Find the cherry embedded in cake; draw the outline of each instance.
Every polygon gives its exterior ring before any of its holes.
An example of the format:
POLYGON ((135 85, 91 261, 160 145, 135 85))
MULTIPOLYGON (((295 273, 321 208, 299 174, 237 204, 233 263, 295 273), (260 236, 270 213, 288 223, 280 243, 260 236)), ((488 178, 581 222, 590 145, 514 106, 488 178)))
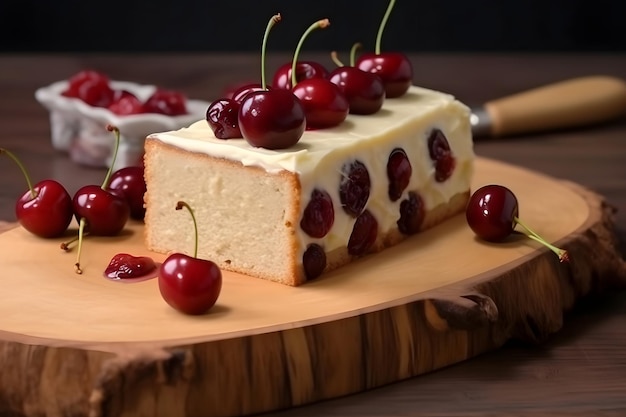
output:
POLYGON ((323 238, 329 232, 333 225, 335 217, 333 201, 328 192, 318 189, 314 189, 311 194, 310 200, 303 211, 300 226, 303 231, 308 235, 315 238, 323 238))
POLYGON ((372 213, 367 210, 365 210, 356 218, 347 246, 348 253, 353 256, 360 256, 366 254, 374 244, 376 242, 378 231, 378 223, 372 213))
POLYGON ((339 185, 339 193, 341 204, 345 212, 354 217, 358 217, 365 207, 370 195, 371 182, 368 170, 364 163, 358 160, 355 160, 343 165, 339 185))
POLYGON ((428 151, 435 168, 435 177, 436 181, 441 182, 446 181, 452 174, 456 164, 455 158, 445 135, 440 129, 434 129, 430 134, 428 140, 428 151))
POLYGON ((308 281, 316 278, 322 274, 326 268, 327 264, 326 254, 323 248, 319 244, 311 243, 304 252, 302 262, 305 276, 308 281))
POLYGON ((419 194, 415 192, 409 192, 407 198, 400 203, 400 217, 397 222, 398 230, 405 235, 411 235, 420 231, 426 214, 423 201, 419 194))
POLYGON ((385 101, 380 112, 366 116, 349 114, 342 125, 329 128, 304 131, 299 141, 290 146, 279 149, 258 148, 241 139, 218 140, 204 119, 182 130, 152 134, 145 141, 146 196, 145 241, 149 250, 164 253, 183 250, 191 245, 187 224, 171 212, 174 196, 188 201, 195 209, 200 237, 198 256, 213 261, 222 269, 294 286, 319 279, 359 258, 373 254, 434 226, 464 211, 469 197, 474 159, 469 108, 448 94, 413 86, 401 97, 385 101))
POLYGON ((391 201, 397 201, 402 195, 404 191, 408 186, 411 178, 412 170, 411 164, 405 151, 400 148, 395 148, 391 153, 387 162, 387 175, 389 183, 388 188, 388 194, 391 201))

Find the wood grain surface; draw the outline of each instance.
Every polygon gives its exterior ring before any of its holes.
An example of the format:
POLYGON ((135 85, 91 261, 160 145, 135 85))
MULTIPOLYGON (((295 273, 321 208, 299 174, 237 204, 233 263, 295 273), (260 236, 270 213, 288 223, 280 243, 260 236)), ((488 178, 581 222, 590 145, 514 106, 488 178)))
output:
MULTIPOLYGON (((55 239, 40 239, 20 227, 0 235, 0 259, 7 289, 0 294, 0 316, 4 317, 0 331, 51 340, 53 345, 63 346, 64 341, 74 346, 84 342, 100 350, 116 350, 107 346, 111 342, 159 342, 166 347, 170 339, 174 344, 242 337, 328 322, 390 308, 426 298, 456 299, 469 293, 476 285, 493 279, 549 250, 519 235, 504 245, 486 244, 476 239, 465 223, 464 216, 459 215, 429 232, 421 233, 406 243, 358 261, 311 282, 299 289, 225 271, 222 293, 215 309, 204 318, 182 316, 168 307, 159 296, 155 279, 127 285, 104 279, 102 275, 111 258, 118 253, 128 253, 138 256, 150 256, 160 263, 165 255, 149 253, 143 242, 143 224, 136 222, 132 223, 117 237, 87 237, 83 244, 82 275, 74 274, 75 248, 67 252, 60 249, 60 244, 76 234, 76 225, 63 237, 55 239), (80 326, 74 325, 76 311, 81 311, 80 326), (22 309, 29 311, 29 315, 14 314, 22 309), (37 254, 37 262, 33 262, 33 254, 37 254)), ((599 220, 601 213, 591 209, 583 194, 554 180, 494 161, 481 159, 477 161, 472 188, 478 188, 497 176, 512 189, 524 204, 521 216, 550 242, 561 242, 599 220)), ((573 265, 561 264, 564 273, 573 265)))
POLYGON ((0 257, 6 289, 0 295, 0 367, 14 369, 0 377, 0 386, 10 386, 17 375, 34 374, 40 389, 14 387, 10 396, 0 391, 0 403, 9 410, 29 416, 64 414, 73 409, 94 416, 160 416, 165 409, 170 417, 237 416, 288 408, 367 390, 449 366, 498 347, 511 338, 541 342, 562 327, 564 314, 584 295, 626 287, 626 264, 617 258, 611 210, 600 197, 583 188, 494 161, 478 159, 473 189, 497 177, 511 188, 525 205, 524 218, 548 239, 570 251, 570 262, 562 263, 553 253, 520 235, 505 244, 486 244, 474 238, 461 215, 379 254, 365 258, 297 288, 226 272, 221 296, 214 308, 204 316, 186 317, 168 307, 160 297, 155 280, 127 284, 105 280, 101 273, 116 252, 146 255, 141 224, 130 225, 119 237, 85 239, 82 276, 74 273, 70 256, 59 247, 63 239, 39 239, 19 227, 0 234, 0 257), (32 361, 33 350, 42 355, 43 361, 32 361))
MULTIPOLYGON (((278 416, 459 416, 505 415, 526 416, 553 415, 623 415, 626 411, 626 303, 624 291, 612 291, 583 299, 565 318, 562 330, 539 343, 509 342, 499 350, 432 373, 348 397, 268 414, 278 416)), ((47 114, 33 99, 34 90, 84 67, 95 67, 108 72, 114 78, 156 83, 181 89, 196 97, 211 99, 227 84, 244 79, 256 79, 257 57, 248 55, 208 56, 133 56, 89 55, 77 56, 5 55, 0 58, 0 127, 0 146, 10 147, 23 157, 34 178, 54 177, 62 181, 72 191, 87 182, 100 182, 104 172, 77 166, 50 147, 47 114), (159 72, 145 69, 159 67, 159 72)), ((624 256, 624 242, 626 195, 625 148, 626 122, 623 118, 615 122, 568 131, 550 132, 476 143, 477 154, 520 165, 583 185, 605 197, 609 207, 618 208, 613 216, 621 246, 619 260, 624 256)), ((412 55, 415 67, 420 68, 419 84, 453 93, 469 104, 476 104, 510 93, 575 76, 605 74, 626 78, 626 57, 615 55, 471 55, 412 55), (464 77, 458 77, 458 68, 463 68, 464 77)), ((19 174, 0 161, 0 219, 14 221, 12 204, 25 187, 19 174)), ((47 385, 40 399, 50 404, 72 404, 71 390, 78 391, 96 370, 81 373, 52 366, 46 370, 48 376, 63 371, 68 375, 68 395, 54 395, 54 387, 47 385)), ((13 397, 14 389, 28 389, 38 375, 14 373, 10 385, 0 379, 0 387, 12 410, 25 405, 13 397)), ((174 375, 168 370, 184 372, 187 368, 186 356, 177 356, 154 371, 166 382, 174 375)), ((55 363, 66 347, 53 352, 32 349, 22 361, 55 363)), ((134 406, 148 413, 155 408, 154 393, 146 388, 144 404, 139 398, 134 406)), ((124 392, 125 385, 112 376, 110 389, 124 392)), ((121 362, 113 362, 107 371, 114 376, 121 362)), ((270 65, 284 62, 288 57, 273 56, 270 65)), ((11 375, 12 367, 3 368, 3 376, 11 375)), ((535 333, 532 325, 521 328, 535 333)), ((87 355, 84 364, 95 359, 87 355)))

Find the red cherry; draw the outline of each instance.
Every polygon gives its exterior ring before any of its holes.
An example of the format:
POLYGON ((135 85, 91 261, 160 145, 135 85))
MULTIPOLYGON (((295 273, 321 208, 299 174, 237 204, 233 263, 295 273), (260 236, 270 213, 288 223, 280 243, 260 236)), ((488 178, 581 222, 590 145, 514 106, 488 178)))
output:
POLYGON ((328 27, 330 23, 328 19, 323 19, 315 22, 304 32, 295 50, 292 65, 292 86, 293 94, 297 96, 302 103, 305 113, 307 128, 311 129, 331 127, 339 124, 344 121, 348 113, 348 103, 345 97, 338 87, 325 78, 311 78, 298 82, 296 78, 297 59, 305 39, 314 29, 320 29, 328 27))
POLYGON ((303 255, 303 267, 307 280, 311 280, 321 275, 326 267, 327 263, 327 259, 326 254, 324 250, 320 245, 314 243, 309 245, 303 255))
POLYGON ((239 138, 243 137, 238 123, 239 103, 232 99, 218 99, 210 104, 206 112, 206 118, 207 122, 213 131, 216 138, 220 139, 239 138))
POLYGON ((264 91, 270 88, 264 88, 261 84, 257 83, 250 83, 245 85, 241 86, 233 92, 232 100, 240 104, 247 95, 247 94, 258 91, 264 91))
MULTIPOLYGON (((350 66, 344 66, 337 58, 336 52, 332 52, 331 56, 340 66, 331 72, 328 78, 331 82, 335 84, 347 99, 349 106, 349 112, 353 114, 360 114, 364 115, 376 113, 381 109, 385 98, 385 89, 381 78, 374 73, 362 71, 361 69, 354 67, 354 53, 350 53, 352 57, 350 66)), ((354 51, 360 45, 356 43, 351 50, 354 51)))
POLYGON ((397 222, 397 225, 400 232, 406 235, 411 235, 420 231, 425 217, 425 212, 424 203, 420 195, 414 192, 408 192, 408 198, 402 201, 400 205, 400 217, 397 222))
POLYGON ((78 73, 70 78, 68 88, 61 94, 68 97, 77 98, 92 106, 99 107, 108 107, 113 100, 114 92, 109 84, 109 78, 105 75, 96 71, 86 70, 78 73))
POLYGON ((345 212, 353 217, 357 217, 362 213, 369 199, 371 187, 371 182, 369 172, 365 164, 358 160, 344 164, 342 168, 339 190, 340 201, 345 212))
POLYGON ((228 85, 222 89, 222 93, 218 96, 222 98, 233 99, 234 97, 236 92, 240 90, 240 89, 249 85, 253 83, 251 82, 237 82, 228 85))
POLYGON ((65 188, 59 182, 52 180, 43 180, 33 186, 34 195, 29 191, 25 192, 17 202, 15 210, 16 216, 19 222, 25 229, 34 234, 41 237, 48 238, 61 236, 67 229, 73 217, 73 211, 71 197, 65 188))
POLYGON ((0 148, 0 155, 5 154, 15 162, 22 172, 28 185, 28 189, 16 202, 15 209, 16 217, 23 228, 36 235, 45 238, 58 237, 64 233, 72 220, 73 215, 71 197, 65 188, 55 180, 43 180, 33 186, 27 171, 21 161, 12 153, 6 149, 0 148))
POLYGON ((469 226, 477 236, 484 240, 492 242, 499 242, 504 240, 512 234, 517 224, 521 225, 525 229, 524 233, 531 239, 543 244, 555 253, 562 262, 569 259, 567 251, 558 248, 548 242, 519 220, 519 206, 517 198, 511 190, 504 186, 492 184, 481 187, 472 194, 466 208, 466 219, 469 226))
POLYGON ((263 40, 261 65, 262 83, 262 90, 248 93, 244 97, 239 110, 238 122, 242 135, 251 146, 272 149, 281 149, 290 147, 296 144, 303 134, 306 122, 303 108, 299 99, 288 90, 274 89, 266 89, 265 74, 265 47, 269 33, 274 24, 280 21, 280 14, 272 16, 268 23, 263 40))
POLYGON ((186 101, 186 96, 177 91, 163 89, 159 88, 152 94, 144 104, 145 112, 157 113, 171 116, 175 116, 187 114, 186 101))
POLYGON ((197 315, 207 312, 216 302, 221 291, 222 277, 219 269, 213 261, 199 259, 182 254, 178 253, 169 256, 161 265, 158 280, 160 293, 166 302, 175 309, 186 314, 197 315))
POLYGON ((434 129, 430 134, 428 138, 428 145, 429 155, 434 164, 435 170, 435 180, 438 182, 445 182, 452 174, 456 165, 456 160, 449 145, 449 143, 444 133, 439 129, 434 129))
POLYGON ((466 216, 468 224, 473 231, 481 238, 488 241, 501 241, 510 235, 513 231, 515 227, 518 214, 518 200, 512 191, 505 187, 497 185, 489 185, 481 188, 474 192, 468 204, 466 211, 466 216))
POLYGON ((288 148, 296 144, 302 136, 306 125, 304 109, 300 101, 292 92, 285 90, 266 90, 248 94, 241 105, 238 116, 238 123, 243 136, 249 144, 255 147, 262 147, 268 149, 283 149, 288 148))
POLYGON ((404 95, 412 84, 413 80, 413 74, 411 62, 404 54, 397 52, 384 52, 386 53, 371 54, 373 53, 363 54, 357 61, 357 67, 364 71, 373 73, 379 76, 382 80, 386 93, 386 98, 395 98, 404 95))
POLYGON ((116 171, 111 175, 108 190, 113 191, 122 196, 126 201, 130 209, 130 217, 137 220, 141 220, 145 217, 144 196, 146 189, 146 185, 144 177, 144 168, 142 164, 141 166, 130 166, 122 168, 116 171))
POLYGON ((342 67, 334 70, 329 76, 329 80, 337 86, 347 99, 350 113, 365 115, 376 113, 381 109, 385 98, 385 90, 382 81, 378 75, 366 72, 354 67, 342 67))
POLYGON ((293 89, 293 94, 300 99, 303 107, 306 120, 306 125, 307 129, 327 128, 339 125, 346 119, 349 111, 349 105, 347 99, 336 85, 326 79, 316 78, 300 81, 293 89))
POLYGON ((387 98, 393 98, 402 96, 407 92, 413 81, 413 72, 411 63, 407 56, 398 52, 381 52, 381 45, 382 35, 389 16, 395 3, 395 0, 390 0, 389 4, 378 30, 376 41, 375 53, 364 54, 357 60, 356 67, 364 71, 374 73, 380 76, 385 87, 387 98))
POLYGON ((91 235, 102 236, 110 236, 117 235, 124 227, 129 217, 130 211, 128 204, 124 198, 119 194, 102 189, 100 185, 88 185, 80 188, 75 194, 73 200, 73 205, 75 214, 78 221, 86 220, 86 229, 91 235))
POLYGON ((115 133, 115 140, 114 155, 102 185, 89 185, 81 187, 75 194, 72 201, 75 215, 79 223, 79 229, 77 238, 69 242, 62 243, 61 248, 67 251, 71 242, 78 239, 78 248, 75 266, 75 271, 78 275, 82 273, 80 262, 83 236, 86 230, 90 235, 101 236, 113 236, 118 234, 124 227, 130 215, 130 208, 122 192, 117 190, 109 190, 110 180, 120 141, 120 133, 118 128, 108 125, 106 129, 115 133))
POLYGON ((374 244, 376 240, 378 231, 378 224, 376 218, 367 209, 357 217, 347 247, 349 255, 360 256, 366 254, 374 244))
POLYGON ((301 229, 310 236, 314 238, 323 238, 330 230, 334 223, 334 208, 332 199, 328 193, 324 190, 314 189, 311 194, 310 200, 304 210, 300 224, 301 229))
POLYGON ((69 79, 68 83, 68 87, 61 94, 68 97, 72 97, 79 98, 80 88, 84 83, 99 83, 103 82, 107 84, 109 83, 109 78, 104 74, 97 71, 91 70, 84 70, 75 74, 69 79))
POLYGON ((140 114, 145 112, 144 106, 142 102, 133 94, 125 90, 116 90, 113 97, 112 102, 108 107, 109 110, 114 113, 119 115, 123 115, 140 114))
MULTIPOLYGON (((328 77, 328 70, 320 63, 312 61, 301 61, 296 63, 296 83, 309 79, 320 78, 320 79, 328 77)), ((272 83, 272 88, 285 89, 289 90, 292 89, 292 83, 293 79, 292 74, 293 63, 285 63, 275 72, 272 83)))
POLYGON ((163 263, 159 269, 158 283, 160 292, 164 300, 173 308, 183 313, 193 315, 203 314, 213 307, 220 295, 222 284, 222 275, 218 266, 212 261, 197 258, 197 244, 198 240, 196 219, 191 208, 185 202, 178 202, 176 207, 177 211, 184 207, 188 209, 192 216, 195 233, 195 247, 193 256, 177 253, 171 254, 163 263))
POLYGON ((401 148, 396 148, 390 153, 387 164, 387 176, 389 181, 388 190, 388 195, 391 201, 397 201, 401 197, 404 190, 408 187, 412 173, 412 166, 405 151, 401 148))

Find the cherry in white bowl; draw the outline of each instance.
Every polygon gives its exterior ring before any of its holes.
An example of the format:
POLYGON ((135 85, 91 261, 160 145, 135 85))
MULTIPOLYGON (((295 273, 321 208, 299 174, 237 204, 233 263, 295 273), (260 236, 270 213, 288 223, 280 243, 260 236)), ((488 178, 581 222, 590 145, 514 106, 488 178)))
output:
POLYGON ((68 152, 72 160, 82 165, 98 167, 109 167, 112 160, 113 143, 106 129, 106 125, 113 125, 118 127, 122 135, 114 170, 129 166, 138 165, 143 155, 144 140, 147 135, 157 132, 181 129, 204 117, 209 102, 184 98, 185 102, 185 113, 170 111, 177 101, 176 92, 163 89, 154 85, 146 85, 130 82, 110 80, 108 84, 114 96, 104 93, 94 97, 84 92, 82 98, 70 91, 71 80, 63 80, 38 89, 35 93, 36 99, 50 112, 51 134, 52 143, 55 149, 68 152), (145 106, 151 106, 156 109, 145 109, 141 112, 131 110, 135 100, 145 106), (153 100, 164 92, 175 98, 166 97, 159 101, 153 100))

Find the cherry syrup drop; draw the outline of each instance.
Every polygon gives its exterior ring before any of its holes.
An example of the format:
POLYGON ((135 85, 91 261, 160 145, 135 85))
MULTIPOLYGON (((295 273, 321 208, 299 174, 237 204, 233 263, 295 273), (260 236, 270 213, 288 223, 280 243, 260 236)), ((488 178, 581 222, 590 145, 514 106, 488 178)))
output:
POLYGON ((104 276, 112 281, 137 282, 157 277, 158 265, 152 258, 144 256, 135 256, 125 253, 115 254, 104 272, 104 276))

